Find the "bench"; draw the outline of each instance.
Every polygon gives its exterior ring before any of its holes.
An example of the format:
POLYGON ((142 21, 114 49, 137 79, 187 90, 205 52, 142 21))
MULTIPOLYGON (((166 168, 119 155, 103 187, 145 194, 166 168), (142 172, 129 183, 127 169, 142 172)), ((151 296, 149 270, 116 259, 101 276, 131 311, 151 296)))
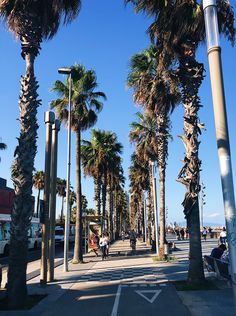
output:
POLYGON ((229 268, 229 263, 225 262, 210 256, 205 255, 203 261, 204 261, 204 265, 208 272, 215 272, 217 277, 221 279, 223 278, 228 280, 232 280, 231 279, 229 268))

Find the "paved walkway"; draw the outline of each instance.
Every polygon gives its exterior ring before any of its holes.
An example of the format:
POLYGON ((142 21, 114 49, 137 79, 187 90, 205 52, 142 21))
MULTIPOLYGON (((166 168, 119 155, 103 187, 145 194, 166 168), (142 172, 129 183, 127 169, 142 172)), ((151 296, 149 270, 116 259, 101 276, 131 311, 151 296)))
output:
MULTIPOLYGON (((0 312, 2 316, 28 316, 58 316, 73 315, 89 316, 93 315, 100 316, 119 316, 134 315, 141 316, 145 315, 186 316, 190 315, 203 316, 220 316, 224 315, 231 316, 236 315, 233 304, 232 290, 226 286, 223 290, 211 291, 177 292, 169 281, 186 279, 187 273, 187 267, 188 241, 176 242, 178 250, 174 254, 178 261, 169 263, 154 262, 149 248, 143 242, 138 242, 136 252, 131 252, 128 240, 116 242, 112 245, 109 258, 103 261, 92 254, 85 255, 85 264, 69 264, 69 272, 64 273, 61 265, 55 269, 55 281, 45 287, 39 286, 39 276, 28 281, 28 289, 30 294, 48 294, 46 298, 29 311, 0 312)), ((203 251, 208 254, 217 241, 209 239, 203 246, 203 251)), ((35 262, 35 266, 38 270, 39 263, 35 262)))

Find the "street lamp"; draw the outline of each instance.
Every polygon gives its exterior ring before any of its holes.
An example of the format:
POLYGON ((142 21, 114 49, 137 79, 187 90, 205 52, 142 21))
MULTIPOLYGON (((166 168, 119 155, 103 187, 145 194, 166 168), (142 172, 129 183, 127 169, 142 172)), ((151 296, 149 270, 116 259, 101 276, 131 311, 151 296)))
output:
POLYGON ((71 83, 71 75, 72 71, 71 68, 59 68, 58 71, 59 74, 64 74, 69 76, 69 98, 68 129, 68 138, 67 159, 67 172, 66 193, 66 209, 65 220, 64 241, 64 272, 68 272, 68 261, 69 241, 69 234, 70 214, 70 203, 69 199, 70 187, 70 175, 71 155, 71 88, 72 90, 71 83))
POLYGON ((154 171, 155 167, 154 161, 151 161, 152 175, 152 180, 153 194, 154 212, 155 225, 155 229, 156 235, 155 233, 156 241, 156 251, 157 257, 159 254, 159 242, 158 225, 158 218, 157 201, 156 184, 155 169, 154 171))
POLYGON ((206 203, 205 200, 206 195, 205 192, 205 188, 206 188, 204 184, 203 183, 202 181, 201 188, 201 224, 202 228, 204 227, 203 216, 203 208, 206 203))
POLYGON ((232 170, 230 152, 230 148, 228 131, 225 99, 223 79, 221 59, 221 50, 219 42, 219 36, 217 14, 216 0, 203 0, 203 4, 208 50, 208 55, 212 92, 215 122, 217 144, 219 161, 220 167, 222 188, 227 231, 227 238, 230 254, 230 262, 232 282, 235 304, 236 302, 236 233, 235 235, 236 227, 236 216, 234 192, 232 170))

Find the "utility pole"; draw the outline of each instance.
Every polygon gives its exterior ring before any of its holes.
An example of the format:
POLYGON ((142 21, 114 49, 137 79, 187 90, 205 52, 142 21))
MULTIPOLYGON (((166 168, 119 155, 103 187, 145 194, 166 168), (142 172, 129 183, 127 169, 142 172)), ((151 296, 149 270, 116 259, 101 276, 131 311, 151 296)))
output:
POLYGON ((49 207, 50 185, 50 179, 51 159, 51 155, 52 133, 52 125, 55 119, 55 115, 52 111, 47 111, 44 115, 44 121, 46 125, 46 134, 45 157, 45 173, 44 198, 43 196, 44 204, 43 212, 42 235, 42 242, 41 261, 41 265, 40 284, 46 285, 47 281, 47 269, 48 249, 49 227, 49 207))
POLYGON ((55 227, 56 205, 56 191, 57 169, 57 163, 58 141, 58 133, 60 129, 60 121, 56 119, 55 122, 52 127, 52 143, 51 164, 51 184, 50 201, 49 208, 50 220, 50 224, 49 251, 49 258, 48 263, 49 267, 48 272, 49 270, 49 274, 48 278, 50 282, 54 280, 54 269, 55 247, 55 227))

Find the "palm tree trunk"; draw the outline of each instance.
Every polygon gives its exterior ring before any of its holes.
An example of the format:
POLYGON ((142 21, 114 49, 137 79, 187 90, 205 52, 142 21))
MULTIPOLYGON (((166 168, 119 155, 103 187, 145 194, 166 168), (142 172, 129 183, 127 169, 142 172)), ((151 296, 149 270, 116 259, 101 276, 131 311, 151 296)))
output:
POLYGON ((105 222, 106 208, 106 204, 107 188, 107 173, 105 169, 104 172, 103 178, 102 195, 102 201, 103 205, 102 214, 103 217, 102 222, 102 231, 104 230, 105 226, 105 222))
POLYGON ((162 170, 160 170, 160 234, 159 239, 160 237, 160 255, 164 254, 164 244, 166 243, 165 224, 165 171, 162 167, 162 170))
POLYGON ((148 192, 148 206, 147 204, 148 212, 148 217, 147 234, 147 244, 150 245, 151 245, 151 226, 152 210, 152 205, 151 201, 152 201, 151 193, 151 189, 149 189, 148 192))
POLYGON ((37 219, 39 216, 39 212, 40 198, 40 194, 41 190, 39 188, 38 192, 37 201, 36 215, 37 219))
MULTIPOLYGON (((20 134, 15 152, 16 159, 13 162, 11 174, 13 180, 15 191, 15 196, 14 205, 11 216, 12 221, 11 224, 10 251, 8 274, 8 280, 7 291, 8 303, 11 308, 19 308, 24 306, 27 294, 26 278, 28 239, 27 235, 31 224, 32 208, 32 178, 34 167, 34 161, 37 149, 36 143, 38 126, 36 117, 37 113, 37 109, 40 103, 37 99, 38 95, 37 92, 38 84, 34 75, 34 59, 37 53, 30 55, 30 49, 25 56, 22 52, 26 62, 26 75, 21 77, 21 93, 19 102, 20 112, 20 134)), ((37 44, 37 39, 35 39, 37 44)))
POLYGON ((62 196, 62 201, 61 210, 61 214, 60 218, 61 224, 63 222, 64 210, 64 196, 62 196))
POLYGON ((101 177, 99 176, 94 178, 94 191, 95 191, 94 193, 95 197, 94 195, 95 205, 95 215, 98 216, 101 214, 101 200, 100 196, 101 190, 101 177))
POLYGON ((178 181, 184 184, 187 190, 183 203, 184 209, 184 213, 186 218, 190 236, 190 241, 188 279, 189 282, 195 282, 195 283, 204 281, 204 274, 202 258, 202 254, 200 234, 199 208, 198 199, 198 195, 200 191, 199 179, 200 177, 200 168, 201 162, 198 157, 199 143, 198 138, 198 134, 203 126, 199 121, 198 116, 198 111, 200 107, 200 100, 198 96, 198 91, 203 79, 203 65, 197 62, 194 57, 190 57, 180 60, 180 66, 179 75, 182 87, 184 107, 184 133, 181 137, 186 149, 186 155, 184 161, 184 165, 178 176, 178 181))
POLYGON ((77 206, 76 215, 75 239, 74 250, 73 263, 83 262, 82 241, 82 203, 81 198, 82 194, 81 185, 81 156, 80 152, 81 148, 80 144, 81 140, 81 132, 79 128, 76 132, 76 202, 77 206))

